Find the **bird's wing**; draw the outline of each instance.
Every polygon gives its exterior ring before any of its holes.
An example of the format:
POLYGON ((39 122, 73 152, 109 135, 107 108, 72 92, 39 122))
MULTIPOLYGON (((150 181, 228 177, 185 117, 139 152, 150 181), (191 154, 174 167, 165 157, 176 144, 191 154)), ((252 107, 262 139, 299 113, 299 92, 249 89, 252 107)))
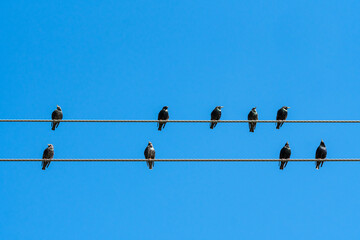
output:
POLYGON ((164 110, 161 110, 158 115, 158 120, 162 120, 164 116, 164 110))
POLYGON ((211 113, 211 120, 216 120, 216 114, 217 116, 216 112, 216 109, 214 109, 211 113))
POLYGON ((167 120, 169 119, 169 115, 168 111, 165 111, 164 114, 164 119, 167 120))
POLYGON ((144 153, 145 158, 148 159, 148 147, 146 147, 144 153))
POLYGON ((284 156, 285 154, 285 150, 283 147, 280 152, 280 157, 278 158, 282 159, 286 157, 284 156))
POLYGON ((286 111, 283 113, 284 117, 283 115, 285 121, 287 118, 288 112, 286 111))
POLYGON ((250 111, 248 115, 248 120, 252 120, 252 111, 250 111))
POLYGON ((49 158, 48 157, 49 154, 49 150, 50 149, 46 148, 43 153, 43 159, 49 158))
POLYGON ((63 118, 63 114, 62 111, 60 111, 56 109, 57 110, 53 111, 52 116, 53 121, 55 119, 60 120, 63 118))
POLYGON ((52 119, 55 119, 57 115, 57 110, 56 110, 52 112, 52 119))
POLYGON ((258 114, 257 113, 253 113, 251 110, 250 113, 248 115, 248 120, 258 120, 258 114))
POLYGON ((276 120, 281 120, 282 114, 282 109, 281 109, 279 110, 278 110, 276 118, 276 120))
POLYGON ((327 147, 323 148, 323 158, 326 158, 327 154, 327 149, 325 148, 327 147))
POLYGON ((152 149, 151 154, 151 158, 154 159, 155 159, 155 151, 156 150, 152 149))
POLYGON ((321 158, 321 151, 320 146, 319 146, 316 151, 315 159, 316 157, 316 159, 321 158))
POLYGON ((286 159, 290 158, 291 154, 291 149, 284 147, 283 147, 280 152, 280 159, 286 159))

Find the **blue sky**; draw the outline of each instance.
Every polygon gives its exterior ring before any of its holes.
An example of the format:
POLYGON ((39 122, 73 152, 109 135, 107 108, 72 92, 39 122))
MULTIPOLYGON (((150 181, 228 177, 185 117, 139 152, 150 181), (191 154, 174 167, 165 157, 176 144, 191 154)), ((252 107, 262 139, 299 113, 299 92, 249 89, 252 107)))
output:
MULTIPOLYGON (((283 105, 290 106, 288 119, 360 119, 358 108, 360 65, 360 3, 355 1, 62 1, 1 1, 0 6, 0 118, 26 118, 47 119, 58 104, 62 107, 65 119, 155 119, 162 106, 168 105, 171 119, 209 119, 212 108, 223 104, 223 120, 245 119, 251 108, 256 106, 261 120, 275 119, 276 111, 283 105)), ((39 162, 0 162, 0 239, 284 239, 356 239, 360 233, 358 222, 360 216, 359 163, 325 163, 323 168, 316 172, 314 163, 289 163, 284 171, 279 171, 276 163, 157 163, 151 172, 144 163, 53 163, 43 172, 39 162)), ((168 124, 163 132, 158 132, 155 123, 131 124, 61 123, 56 132, 50 131, 50 123, 0 123, 0 158, 40 158, 48 143, 54 144, 56 158, 141 158, 148 141, 153 141, 157 158, 277 158, 285 142, 289 141, 293 158, 312 158, 322 138, 326 142, 329 158, 360 158, 358 145, 360 129, 356 124, 286 124, 278 131, 273 124, 259 124, 254 134, 249 133, 247 124, 220 124, 212 131, 207 124, 168 124)))

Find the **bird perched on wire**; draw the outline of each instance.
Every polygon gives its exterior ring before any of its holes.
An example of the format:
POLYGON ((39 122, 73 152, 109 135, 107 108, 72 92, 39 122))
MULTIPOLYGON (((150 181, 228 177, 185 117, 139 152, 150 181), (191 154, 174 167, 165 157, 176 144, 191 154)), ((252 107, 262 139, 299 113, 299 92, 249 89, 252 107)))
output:
POLYGON ((63 116, 62 110, 60 106, 57 105, 57 109, 52 112, 52 119, 53 121, 51 125, 52 125, 52 130, 54 130, 59 126, 60 122, 55 120, 62 120, 63 116))
MULTIPOLYGON (((280 120, 285 121, 287 117, 288 113, 288 111, 287 110, 291 107, 283 106, 282 108, 278 110, 276 120, 280 120)), ((276 129, 280 129, 280 127, 285 123, 283 122, 278 122, 276 128, 276 129)))
POLYGON ((161 111, 160 111, 158 115, 158 120, 161 122, 158 122, 158 129, 160 132, 162 128, 165 128, 166 122, 162 122, 165 121, 167 121, 169 119, 168 106, 164 106, 161 111))
MULTIPOLYGON (((283 159, 289 159, 291 155, 291 150, 289 146, 289 144, 287 141, 285 145, 281 150, 280 153, 280 157, 278 158, 283 159)), ((288 161, 280 161, 280 170, 283 170, 287 165, 288 161)))
POLYGON ((44 150, 42 159, 44 159, 44 161, 42 161, 42 170, 45 170, 50 164, 50 160, 53 159, 54 155, 54 148, 52 144, 48 144, 48 147, 44 150))
POLYGON ((218 123, 214 121, 216 120, 216 121, 220 120, 221 116, 221 109, 224 107, 222 106, 217 106, 211 113, 211 120, 215 122, 211 122, 210 127, 210 129, 213 129, 217 124, 218 123))
MULTIPOLYGON (((249 112, 248 116, 248 120, 258 120, 258 114, 256 110, 256 107, 255 107, 249 112)), ((250 132, 254 132, 254 131, 256 127, 256 122, 249 122, 249 126, 250 132)))
MULTIPOLYGON (((318 148, 317 147, 315 158, 318 159, 325 159, 327 155, 327 150, 325 144, 323 140, 321 140, 321 142, 318 148)), ((324 161, 316 161, 316 169, 318 169, 323 166, 324 161)))
POLYGON ((150 161, 147 161, 147 167, 148 165, 149 169, 152 169, 154 166, 154 161, 151 161, 151 159, 155 159, 155 150, 151 142, 150 141, 145 149, 144 153, 145 159, 147 159, 150 161))

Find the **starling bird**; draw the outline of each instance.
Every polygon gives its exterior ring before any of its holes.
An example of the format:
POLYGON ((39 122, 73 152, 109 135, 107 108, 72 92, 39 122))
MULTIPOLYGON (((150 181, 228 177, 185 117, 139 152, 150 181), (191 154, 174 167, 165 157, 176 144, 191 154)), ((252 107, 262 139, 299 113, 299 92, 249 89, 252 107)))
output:
MULTIPOLYGON (((221 116, 221 109, 224 107, 222 106, 218 106, 212 111, 211 116, 211 120, 220 120, 221 116)), ((210 127, 210 129, 213 129, 217 124, 217 122, 211 122, 210 127)))
POLYGON ((62 120, 63 116, 62 110, 60 106, 57 105, 57 109, 52 112, 52 119, 53 121, 51 125, 52 125, 52 130, 54 130, 59 126, 60 122, 55 120, 62 120))
MULTIPOLYGON (((258 120, 258 114, 256 110, 256 107, 255 107, 249 112, 248 116, 248 120, 258 120)), ((254 132, 254 131, 256 127, 256 122, 249 122, 249 126, 250 132, 254 132)))
MULTIPOLYGON (((168 121, 167 120, 169 119, 168 106, 164 106, 160 112, 159 112, 158 116, 158 120, 168 121)), ((158 122, 158 129, 160 132, 162 128, 165 128, 166 122, 158 122)))
MULTIPOLYGON (((325 159, 327 155, 327 150, 325 144, 323 140, 321 140, 321 142, 319 146, 316 151, 316 155, 315 158, 318 159, 325 159)), ((316 161, 316 169, 318 169, 323 166, 324 161, 316 161)))
MULTIPOLYGON (((278 110, 276 120, 280 120, 285 121, 287 117, 288 114, 287 109, 291 108, 289 107, 283 106, 282 108, 278 110)), ((278 122, 276 128, 276 129, 280 129, 280 128, 283 124, 285 122, 278 122)))
POLYGON ((54 148, 52 144, 48 144, 48 147, 44 150, 42 159, 49 159, 47 160, 42 161, 42 170, 45 170, 50 164, 50 160, 53 159, 54 155, 54 148))
MULTIPOLYGON (((287 141, 285 145, 281 150, 280 153, 280 157, 278 158, 283 159, 289 159, 291 155, 291 150, 289 146, 289 144, 287 141)), ((287 165, 288 161, 280 161, 280 170, 283 170, 287 165)))
MULTIPOLYGON (((151 142, 149 142, 144 152, 145 159, 155 159, 155 150, 151 142)), ((154 165, 154 161, 147 161, 147 166, 150 168, 148 169, 152 169, 154 165)))

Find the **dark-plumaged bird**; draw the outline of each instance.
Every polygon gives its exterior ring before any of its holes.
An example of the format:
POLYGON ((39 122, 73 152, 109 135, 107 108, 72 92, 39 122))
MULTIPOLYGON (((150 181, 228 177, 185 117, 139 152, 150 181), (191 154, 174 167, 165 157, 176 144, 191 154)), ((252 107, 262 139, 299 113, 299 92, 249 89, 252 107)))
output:
POLYGON ((222 110, 223 106, 217 106, 211 113, 211 120, 213 120, 214 122, 211 122, 210 127, 210 129, 213 129, 217 124, 217 122, 215 122, 215 119, 216 121, 220 120, 221 116, 221 108, 222 110))
MULTIPOLYGON (((323 140, 321 140, 321 142, 318 148, 317 147, 315 158, 318 159, 325 159, 327 155, 327 150, 325 144, 323 140)), ((316 169, 318 169, 323 166, 324 161, 316 161, 316 169)))
POLYGON ((60 106, 57 105, 57 109, 52 112, 52 118, 53 122, 51 123, 52 127, 52 131, 53 130, 59 126, 60 122, 55 120, 62 120, 63 116, 62 110, 60 106))
MULTIPOLYGON (((155 159, 155 150, 151 142, 150 141, 145 149, 144 153, 145 159, 155 159)), ((148 165, 149 169, 152 169, 154 166, 154 161, 147 161, 147 167, 148 165)))
MULTIPOLYGON (((278 110, 276 120, 280 120, 285 121, 287 117, 288 113, 288 111, 287 110, 291 107, 283 106, 282 108, 278 110)), ((276 128, 276 129, 280 129, 280 127, 285 123, 283 122, 278 122, 276 128)))
MULTIPOLYGON (((164 106, 160 112, 159 112, 158 116, 158 120, 167 121, 169 119, 168 106, 164 106)), ((162 128, 165 128, 166 122, 160 122, 162 121, 158 122, 158 129, 160 132, 162 128)))
MULTIPOLYGON (((289 159, 291 155, 291 150, 289 146, 289 144, 287 141, 285 145, 281 150, 280 153, 280 157, 278 158, 283 159, 289 159)), ((280 161, 280 170, 283 170, 287 165, 288 161, 280 161)))
POLYGON ((43 161, 42 162, 42 170, 45 170, 50 164, 50 160, 53 159, 54 155, 54 148, 52 144, 48 144, 48 147, 44 150, 42 159, 47 159, 43 161))
MULTIPOLYGON (((248 116, 248 120, 258 120, 258 114, 256 110, 256 107, 255 107, 249 112, 248 116)), ((249 122, 249 126, 250 132, 254 132, 257 123, 255 122, 249 122)))

